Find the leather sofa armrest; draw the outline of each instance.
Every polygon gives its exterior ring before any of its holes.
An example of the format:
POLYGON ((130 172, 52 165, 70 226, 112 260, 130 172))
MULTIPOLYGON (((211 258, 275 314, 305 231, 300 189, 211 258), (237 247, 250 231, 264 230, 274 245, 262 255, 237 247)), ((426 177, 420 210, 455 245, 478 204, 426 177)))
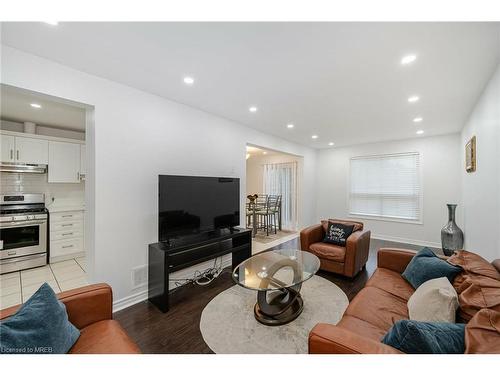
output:
POLYGON ((416 251, 404 249, 392 248, 380 248, 377 254, 377 266, 380 268, 385 268, 402 274, 413 257, 416 253, 416 251))
POLYGON ((346 243, 345 264, 345 268, 344 275, 350 277, 354 277, 363 267, 366 263, 368 259, 371 233, 369 230, 359 230, 352 233, 347 239, 346 243))
POLYGON ((309 246, 314 243, 323 241, 324 236, 324 232, 322 224, 317 224, 304 229, 300 232, 300 236, 301 250, 305 251, 309 251, 309 246))
POLYGON ((58 298, 65 304, 69 320, 79 329, 83 328, 93 323, 103 320, 108 320, 112 319, 112 302, 113 304, 112 289, 108 284, 100 283, 79 288, 58 294, 58 298))
MULTIPOLYGON (((79 329, 81 329, 91 324, 99 321, 112 319, 112 289, 108 284, 100 283, 74 289, 57 294, 58 299, 65 304, 69 320, 79 329)), ((16 313, 22 305, 17 305, 0 311, 0 320, 8 317, 16 313)))
POLYGON ((311 331, 309 335, 309 353, 312 354, 401 354, 403 353, 394 348, 372 339, 366 338, 353 332, 331 324, 319 323, 311 331))

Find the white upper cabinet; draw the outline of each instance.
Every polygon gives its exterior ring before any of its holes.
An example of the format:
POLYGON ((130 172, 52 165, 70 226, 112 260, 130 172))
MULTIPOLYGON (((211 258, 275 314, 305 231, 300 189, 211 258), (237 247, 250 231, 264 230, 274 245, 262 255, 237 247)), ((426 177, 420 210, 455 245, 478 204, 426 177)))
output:
POLYGON ((81 154, 80 144, 72 143, 49 141, 49 152, 48 183, 80 183, 80 152, 81 154))
POLYGON ((48 164, 48 141, 43 139, 39 139, 27 137, 6 135, 0 135, 1 141, 1 162, 15 162, 31 164, 48 164))
POLYGON ((81 145, 80 148, 80 172, 83 176, 84 175, 87 173, 86 164, 86 145, 81 145))
POLYGON ((15 162, 15 137, 13 136, 2 135, 0 136, 1 142, 1 161, 4 162, 15 162))
POLYGON ((15 153, 15 162, 34 164, 48 164, 48 142, 47 140, 24 137, 15 137, 16 152, 15 153))

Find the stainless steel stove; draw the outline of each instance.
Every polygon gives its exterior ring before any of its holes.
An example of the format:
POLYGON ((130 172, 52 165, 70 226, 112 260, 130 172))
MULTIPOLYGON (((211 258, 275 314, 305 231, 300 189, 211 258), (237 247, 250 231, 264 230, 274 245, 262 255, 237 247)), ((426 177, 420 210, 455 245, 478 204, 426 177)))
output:
POLYGON ((9 193, 11 194, 0 195, 0 274, 17 271, 40 266, 47 264, 48 234, 48 214, 45 204, 44 194, 37 194, 9 193))

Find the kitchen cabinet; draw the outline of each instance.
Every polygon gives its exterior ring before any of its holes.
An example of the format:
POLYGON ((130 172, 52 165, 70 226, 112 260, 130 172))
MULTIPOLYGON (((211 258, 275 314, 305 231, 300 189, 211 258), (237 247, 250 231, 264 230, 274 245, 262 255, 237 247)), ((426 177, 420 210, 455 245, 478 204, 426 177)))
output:
POLYGON ((1 162, 16 162, 30 164, 48 164, 48 142, 47 140, 28 137, 5 135, 0 135, 1 141, 1 162))
POLYGON ((43 139, 30 138, 26 137, 15 137, 15 147, 16 145, 15 160, 17 162, 31 164, 48 164, 48 141, 43 139))
POLYGON ((1 161, 4 162, 13 162, 15 161, 14 156, 15 152, 15 136, 2 135, 0 136, 1 140, 1 161))
POLYGON ((80 210, 71 211, 50 212, 50 262, 65 260, 84 255, 84 224, 83 220, 84 216, 84 211, 80 210))
POLYGON ((81 154, 80 144, 74 143, 49 141, 48 180, 49 183, 80 183, 80 152, 81 154))
POLYGON ((80 173, 83 177, 84 178, 87 172, 86 167, 86 145, 80 145, 80 173))

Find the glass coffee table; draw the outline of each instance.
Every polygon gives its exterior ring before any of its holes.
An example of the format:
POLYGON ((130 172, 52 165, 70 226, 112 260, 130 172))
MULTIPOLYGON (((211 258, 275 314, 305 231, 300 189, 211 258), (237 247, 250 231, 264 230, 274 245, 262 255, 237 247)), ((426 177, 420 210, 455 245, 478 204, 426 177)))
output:
POLYGON ((311 278, 318 270, 320 266, 319 258, 308 252, 297 250, 276 250, 259 253, 246 260, 235 268, 232 275, 235 282, 245 288, 257 291, 257 301, 254 308, 254 317, 263 324, 271 326, 283 325, 292 321, 300 315, 303 309, 303 301, 300 294, 301 284, 311 278))

